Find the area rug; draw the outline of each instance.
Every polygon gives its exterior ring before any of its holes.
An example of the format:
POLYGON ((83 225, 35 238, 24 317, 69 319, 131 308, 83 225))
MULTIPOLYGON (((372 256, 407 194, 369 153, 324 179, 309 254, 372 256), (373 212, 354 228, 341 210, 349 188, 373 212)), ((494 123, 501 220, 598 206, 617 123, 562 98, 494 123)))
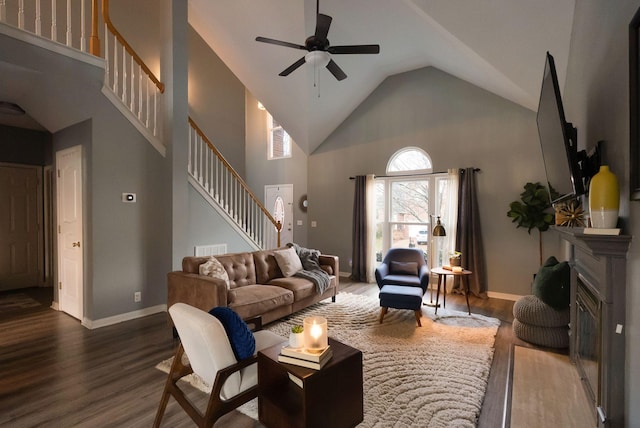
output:
MULTIPOLYGON (((497 319, 439 308, 437 316, 431 307, 423 306, 422 327, 417 327, 413 311, 390 309, 381 325, 378 320, 380 310, 378 298, 342 293, 337 296, 335 303, 324 301, 303 310, 280 322, 271 324, 266 328, 287 338, 291 325, 300 324, 306 316, 325 316, 328 321, 329 335, 363 352, 364 402, 364 420, 360 427, 454 427, 475 427, 485 393, 493 355, 493 345, 499 323, 497 319)), ((238 409, 257 420, 257 402, 253 400, 238 409)), ((195 387, 204 391, 211 390, 193 375, 189 381, 195 387)), ((168 372, 171 363, 171 358, 157 365, 158 369, 168 372)))
POLYGON ((510 428, 531 428, 543 426, 555 426, 573 428, 596 426, 596 421, 576 368, 570 361, 568 355, 515 345, 512 350, 513 368, 511 375, 510 418, 510 428))

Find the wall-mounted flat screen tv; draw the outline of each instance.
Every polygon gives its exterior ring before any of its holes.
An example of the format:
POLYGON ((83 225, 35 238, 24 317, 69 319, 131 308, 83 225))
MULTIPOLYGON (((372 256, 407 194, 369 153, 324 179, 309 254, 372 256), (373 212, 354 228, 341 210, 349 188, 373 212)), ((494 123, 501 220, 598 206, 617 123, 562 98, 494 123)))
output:
POLYGON ((571 199, 583 194, 585 190, 580 165, 580 156, 577 150, 577 131, 572 125, 566 121, 553 57, 547 51, 546 62, 542 83, 537 116, 537 123, 547 180, 552 204, 571 199))

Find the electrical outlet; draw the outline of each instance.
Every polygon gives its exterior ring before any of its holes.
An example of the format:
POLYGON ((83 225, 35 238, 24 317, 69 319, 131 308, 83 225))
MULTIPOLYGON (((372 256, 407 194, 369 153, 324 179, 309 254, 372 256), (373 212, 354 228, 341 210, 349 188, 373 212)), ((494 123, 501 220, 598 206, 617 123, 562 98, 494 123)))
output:
POLYGON ((134 293, 134 302, 140 302, 141 300, 141 293, 142 292, 138 291, 134 293))

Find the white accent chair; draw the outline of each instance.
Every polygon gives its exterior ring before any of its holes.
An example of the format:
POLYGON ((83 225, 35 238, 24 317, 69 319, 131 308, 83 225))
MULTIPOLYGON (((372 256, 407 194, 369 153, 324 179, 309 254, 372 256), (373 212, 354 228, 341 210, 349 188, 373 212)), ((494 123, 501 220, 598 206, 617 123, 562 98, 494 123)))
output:
MULTIPOLYGON (((180 405, 199 427, 211 427, 220 417, 257 396, 257 350, 258 351, 288 340, 269 331, 254 331, 256 346, 256 353, 252 357, 237 361, 222 323, 215 317, 206 312, 183 303, 177 303, 170 307, 169 312, 179 335, 181 343, 176 352, 164 389, 154 423, 154 427, 159 427, 170 396, 173 396, 180 405), (191 373, 195 373, 207 384, 213 386, 204 415, 191 403, 177 384, 178 380, 191 373), (188 358, 188 363, 182 359, 184 353, 188 358)), ((260 330, 262 321, 258 318, 245 321, 250 325, 255 325, 254 330, 260 330)))

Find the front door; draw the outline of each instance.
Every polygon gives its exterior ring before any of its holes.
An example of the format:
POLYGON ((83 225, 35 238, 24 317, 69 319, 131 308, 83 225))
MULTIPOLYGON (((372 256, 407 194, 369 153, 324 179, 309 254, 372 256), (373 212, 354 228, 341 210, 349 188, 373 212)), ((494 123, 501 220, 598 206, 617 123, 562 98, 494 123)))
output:
MULTIPOLYGON (((283 185, 269 185, 265 186, 265 206, 274 218, 282 223, 280 245, 282 246, 293 241, 293 184, 285 184, 283 185)), ((276 248, 277 244, 275 236, 272 241, 267 244, 266 248, 276 248)))
POLYGON ((31 287, 42 285, 43 281, 41 273, 43 256, 42 243, 42 209, 41 168, 34 166, 2 164, 0 168, 0 290, 4 290, 31 287))
POLYGON ((82 214, 82 156, 81 145, 56 152, 57 180, 57 203, 58 243, 58 296, 60 309, 72 316, 81 320, 83 315, 83 252, 84 244, 82 238, 83 219, 82 214))

